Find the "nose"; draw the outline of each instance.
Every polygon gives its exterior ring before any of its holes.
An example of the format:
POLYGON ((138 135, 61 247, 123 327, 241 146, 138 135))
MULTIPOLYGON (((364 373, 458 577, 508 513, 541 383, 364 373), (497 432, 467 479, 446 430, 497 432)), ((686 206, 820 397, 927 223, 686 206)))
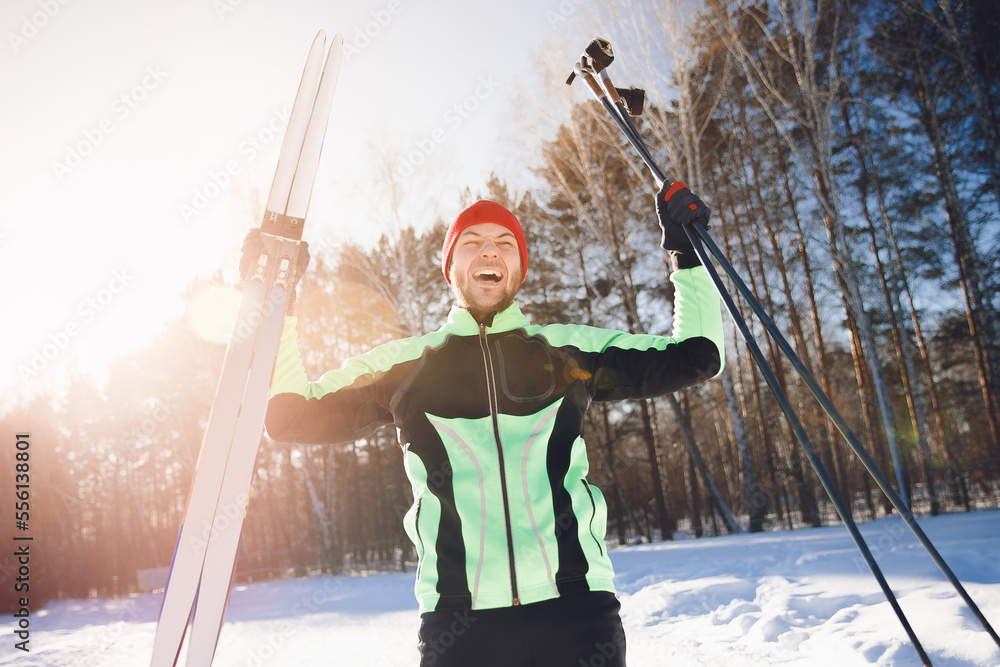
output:
POLYGON ((481 250, 482 257, 495 257, 499 255, 499 250, 493 238, 489 237, 484 240, 481 250))

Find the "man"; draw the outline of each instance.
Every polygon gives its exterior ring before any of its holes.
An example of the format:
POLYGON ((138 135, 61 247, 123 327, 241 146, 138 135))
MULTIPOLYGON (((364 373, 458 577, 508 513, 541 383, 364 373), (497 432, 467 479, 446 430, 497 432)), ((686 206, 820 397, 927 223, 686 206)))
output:
POLYGON ((606 544, 606 504, 600 491, 587 483, 588 459, 581 432, 590 401, 659 396, 718 375, 723 365, 722 321, 718 295, 693 251, 681 225, 708 219, 709 209, 681 183, 657 194, 657 209, 663 232, 661 245, 672 253, 676 291, 673 337, 645 336, 569 324, 531 325, 513 301, 529 265, 522 227, 513 214, 498 203, 480 200, 462 211, 448 229, 442 251, 442 269, 457 301, 446 324, 434 333, 384 344, 309 383, 296 346, 295 317, 288 317, 278 357, 266 421, 267 433, 276 440, 306 443, 339 443, 369 436, 379 425, 396 425, 414 501, 403 522, 419 556, 415 590, 422 616, 419 646, 422 666, 534 666, 625 665, 625 642, 606 544))

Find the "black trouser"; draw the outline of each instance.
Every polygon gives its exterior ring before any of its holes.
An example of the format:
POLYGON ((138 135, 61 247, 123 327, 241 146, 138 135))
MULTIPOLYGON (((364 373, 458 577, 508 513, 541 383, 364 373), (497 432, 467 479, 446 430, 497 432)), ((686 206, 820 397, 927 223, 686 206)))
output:
POLYGON ((611 592, 588 592, 520 606, 481 610, 436 611, 423 614, 419 633, 420 667, 625 667, 625 637, 619 613, 620 604, 611 592))

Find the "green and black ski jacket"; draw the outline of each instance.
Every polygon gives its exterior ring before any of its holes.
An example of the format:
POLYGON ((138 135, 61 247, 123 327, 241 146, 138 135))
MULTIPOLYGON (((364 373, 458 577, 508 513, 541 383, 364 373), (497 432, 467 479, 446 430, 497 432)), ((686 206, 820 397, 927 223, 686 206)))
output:
POLYGON ((447 323, 435 333, 386 343, 309 383, 296 344, 295 318, 288 318, 276 365, 266 422, 267 432, 275 440, 305 443, 342 443, 369 436, 380 425, 395 424, 415 502, 404 518, 405 529, 418 550, 419 563, 415 590, 421 610, 482 609, 530 603, 584 591, 614 591, 612 566, 604 542, 608 509, 600 491, 587 482, 588 458, 583 438, 584 414, 591 402, 660 396, 718 375, 723 367, 723 330, 719 297, 703 266, 673 272, 676 294, 672 337, 639 335, 584 326, 560 324, 545 326, 530 325, 516 304, 496 315, 490 327, 476 322, 466 310, 454 308, 447 323))

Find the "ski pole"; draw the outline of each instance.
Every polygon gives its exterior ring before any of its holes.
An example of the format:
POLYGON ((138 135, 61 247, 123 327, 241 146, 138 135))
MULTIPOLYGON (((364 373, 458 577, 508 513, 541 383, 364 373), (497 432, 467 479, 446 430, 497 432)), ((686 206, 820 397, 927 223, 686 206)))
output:
MULTIPOLYGON (((916 522, 912 513, 888 482, 839 413, 750 290, 703 227, 696 225, 694 231, 709 249, 716 260, 761 321, 829 417, 907 525, 995 643, 1000 647, 1000 638, 994 629, 928 537, 916 522)), ((650 169, 659 180, 665 178, 657 166, 629 115, 639 115, 631 109, 627 112, 620 101, 616 101, 614 118, 650 169)), ((604 88, 611 95, 614 89, 607 74, 607 67, 613 59, 610 46, 605 40, 596 40, 589 48, 591 70, 601 78, 604 88), (594 55, 595 43, 599 43, 601 52, 607 53, 611 57, 602 59, 594 55)), ((582 60, 581 68, 588 62, 582 60)))
POLYGON ((844 437, 853 451, 907 525, 995 643, 1000 647, 1000 637, 923 530, 868 453, 809 371, 745 283, 736 272, 704 228, 696 225, 694 232, 706 246, 769 333, 778 344, 780 349, 806 384, 825 412, 844 437))
MULTIPOLYGON (((1000 637, 926 534, 915 520, 910 510, 889 483, 846 422, 751 291, 702 226, 696 225, 694 230, 762 323, 828 416, 847 441, 850 447, 926 551, 996 644, 1000 647, 1000 637)), ((662 182, 666 178, 653 159, 630 116, 638 114, 626 109, 619 98, 614 105, 616 120, 651 171, 662 182)), ((609 96, 618 91, 611 83, 606 69, 613 57, 602 61, 591 55, 591 63, 609 96)), ((587 52, 593 52, 595 43, 600 43, 601 51, 611 55, 611 45, 604 40, 595 40, 587 52)))
MULTIPOLYGON (((915 634, 851 515, 841 499, 775 376, 715 269, 711 264, 700 241, 702 236, 707 236, 707 231, 698 224, 698 236, 688 228, 684 228, 697 254, 708 271, 725 305, 759 368, 761 373, 774 395, 834 506, 902 625, 924 665, 930 666, 931 662, 915 634)), ((606 70, 612 59, 610 45, 607 41, 598 39, 591 43, 567 82, 571 83, 576 76, 582 77, 636 150, 661 186, 669 180, 656 163, 635 126, 628 117, 621 102, 612 103, 607 89, 614 89, 606 70), (592 48, 599 43, 601 53, 611 57, 603 60, 593 55, 592 48), (597 72, 603 72, 604 87, 596 81, 597 72)))
POLYGON ((780 384, 731 297, 722 285, 720 276, 710 261, 702 244, 702 235, 707 236, 707 232, 700 223, 696 223, 697 233, 687 232, 696 253, 704 264, 717 288, 725 305, 767 384, 771 390, 822 485, 868 566, 900 621, 924 665, 930 666, 931 662, 915 634, 851 514, 841 498, 780 384))

